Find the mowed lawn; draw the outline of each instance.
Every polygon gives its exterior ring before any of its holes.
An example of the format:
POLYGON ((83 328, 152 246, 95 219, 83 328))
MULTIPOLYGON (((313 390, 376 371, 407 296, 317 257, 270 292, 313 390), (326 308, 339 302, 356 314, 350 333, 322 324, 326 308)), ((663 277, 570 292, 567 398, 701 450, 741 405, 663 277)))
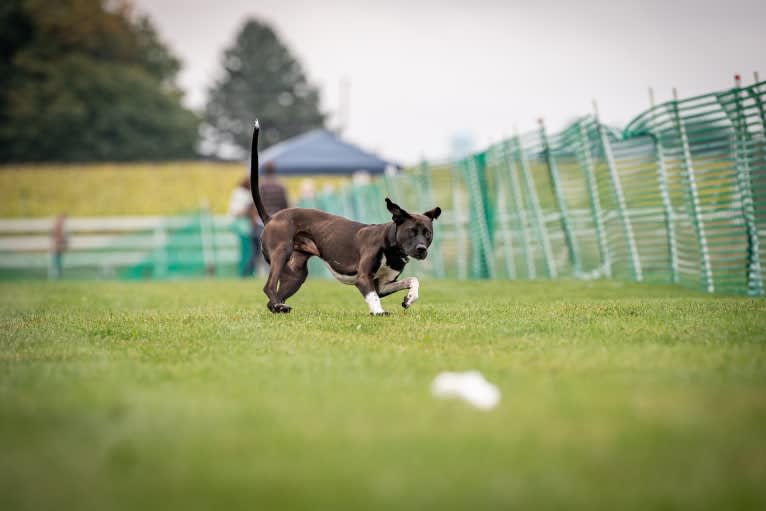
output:
POLYGON ((312 281, 290 302, 295 308, 291 315, 268 314, 260 282, 200 281, 171 283, 45 283, 0 285, 0 509, 531 509, 766 509, 766 300, 714 297, 671 287, 579 282, 493 283, 422 281, 420 302, 407 312, 400 311, 401 294, 383 300, 392 317, 369 317, 357 290, 331 282, 312 281), (479 411, 462 402, 432 398, 428 387, 440 370, 479 370, 502 391, 502 401, 494 411, 479 411))

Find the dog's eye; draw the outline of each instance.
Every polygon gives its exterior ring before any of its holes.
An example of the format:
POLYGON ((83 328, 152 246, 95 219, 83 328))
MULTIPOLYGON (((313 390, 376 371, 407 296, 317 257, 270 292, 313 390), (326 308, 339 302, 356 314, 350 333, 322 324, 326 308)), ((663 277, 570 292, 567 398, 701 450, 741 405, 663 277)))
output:
POLYGON ((409 231, 412 236, 416 236, 417 234, 417 229, 415 228, 411 228, 409 231))
POLYGON ((430 231, 424 231, 425 238, 428 240, 430 240, 432 235, 430 231))

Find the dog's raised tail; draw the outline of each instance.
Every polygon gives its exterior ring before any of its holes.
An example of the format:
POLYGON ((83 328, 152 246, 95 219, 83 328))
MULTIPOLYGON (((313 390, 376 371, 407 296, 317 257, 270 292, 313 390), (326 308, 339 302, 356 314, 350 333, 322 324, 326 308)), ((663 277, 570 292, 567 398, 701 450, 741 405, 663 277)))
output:
POLYGON ((250 173, 250 184, 252 197, 258 213, 265 225, 271 218, 264 206, 260 196, 258 179, 259 173, 258 142, 259 131, 260 127, 257 118, 254 123, 254 128, 251 146, 250 173))

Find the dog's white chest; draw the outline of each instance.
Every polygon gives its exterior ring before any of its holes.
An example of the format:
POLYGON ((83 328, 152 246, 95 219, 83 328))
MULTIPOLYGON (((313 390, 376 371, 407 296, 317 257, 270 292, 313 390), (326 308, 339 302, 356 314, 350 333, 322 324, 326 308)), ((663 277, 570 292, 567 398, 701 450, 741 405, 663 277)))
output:
POLYGON ((402 272, 393 269, 383 263, 378 270, 375 275, 375 279, 382 283, 386 283, 394 281, 398 276, 402 272))

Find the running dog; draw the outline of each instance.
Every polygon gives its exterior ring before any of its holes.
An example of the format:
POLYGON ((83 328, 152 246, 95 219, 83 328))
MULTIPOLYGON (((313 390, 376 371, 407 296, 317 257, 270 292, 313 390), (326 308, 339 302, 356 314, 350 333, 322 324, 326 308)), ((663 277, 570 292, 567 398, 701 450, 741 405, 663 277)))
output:
POLYGON ((284 302, 299 290, 308 275, 307 262, 313 256, 320 257, 328 266, 332 274, 342 283, 356 286, 366 301, 371 315, 386 315, 379 299, 401 290, 408 289, 401 305, 407 310, 418 298, 419 282, 415 277, 397 280, 410 258, 424 260, 433 238, 433 222, 441 215, 441 209, 436 207, 422 214, 410 214, 386 197, 386 207, 392 215, 392 223, 367 225, 315 209, 289 208, 270 216, 263 206, 258 187, 258 146, 259 124, 256 120, 252 139, 250 169, 251 191, 256 208, 265 226, 261 239, 264 257, 271 266, 264 290, 268 298, 267 308, 274 313, 288 313, 292 309, 284 302))

